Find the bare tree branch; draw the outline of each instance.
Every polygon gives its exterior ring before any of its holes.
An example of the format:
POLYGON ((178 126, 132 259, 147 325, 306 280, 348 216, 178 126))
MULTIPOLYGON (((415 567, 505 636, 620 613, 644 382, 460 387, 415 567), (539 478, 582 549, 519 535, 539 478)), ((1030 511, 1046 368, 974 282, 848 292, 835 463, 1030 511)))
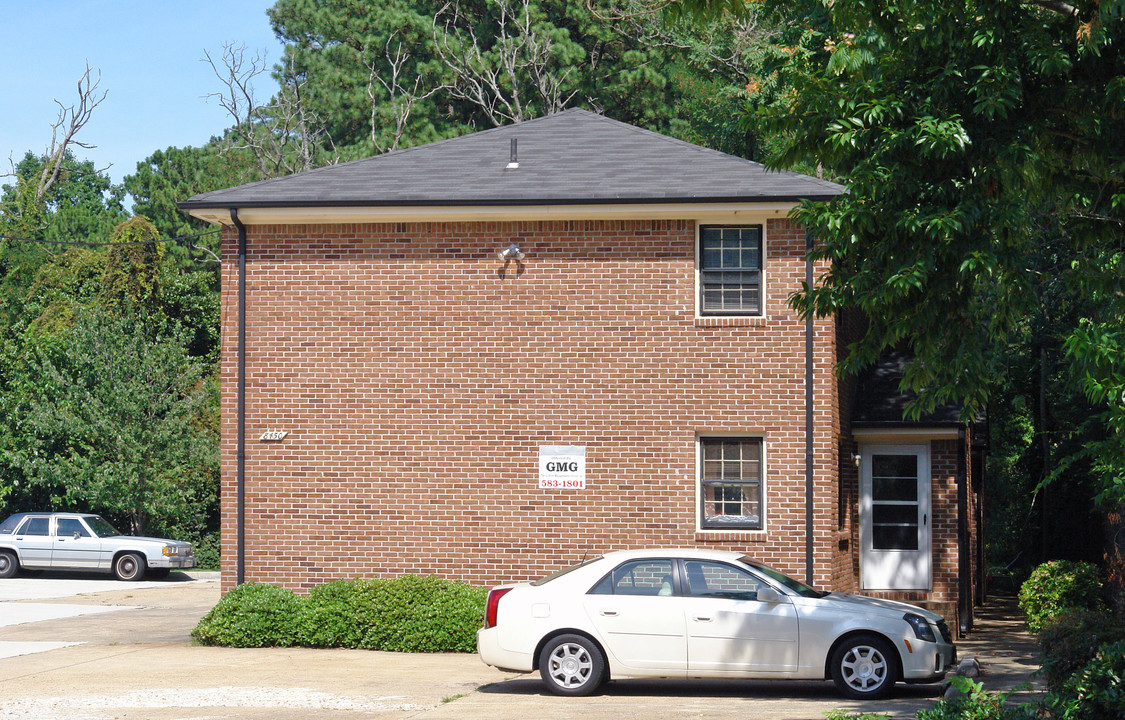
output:
POLYGON ((495 126, 529 119, 535 115, 535 100, 539 101, 541 113, 555 112, 565 108, 578 91, 565 92, 570 70, 560 73, 552 61, 553 40, 533 28, 529 0, 519 0, 519 7, 514 7, 513 0, 497 0, 499 16, 495 43, 485 49, 475 30, 476 20, 466 15, 458 2, 448 2, 435 13, 433 29, 437 54, 454 76, 455 82, 449 89, 452 96, 476 104, 495 126), (534 98, 524 98, 524 87, 533 92, 534 98))
POLYGON ((365 65, 369 72, 367 92, 370 103, 370 138, 374 147, 380 152, 384 152, 397 149, 406 129, 406 125, 416 103, 433 95, 447 86, 439 84, 423 92, 423 75, 416 75, 410 89, 405 86, 402 79, 405 74, 406 65, 411 56, 409 52, 404 50, 401 38, 396 38, 400 32, 397 30, 389 35, 382 51, 382 57, 368 59, 366 49, 362 51, 365 65), (383 87, 389 97, 395 126, 392 142, 385 149, 378 140, 378 131, 380 127, 377 116, 376 82, 383 87), (380 72, 380 66, 384 61, 389 70, 390 80, 386 80, 380 72))
POLYGON ((206 50, 205 58, 218 78, 225 86, 225 90, 208 94, 207 98, 215 98, 234 120, 235 135, 227 149, 246 149, 254 156, 264 177, 272 177, 309 170, 316 164, 318 144, 327 137, 321 122, 304 107, 302 92, 306 82, 298 77, 292 55, 284 69, 281 88, 271 104, 261 106, 255 98, 253 80, 267 70, 264 54, 247 58, 245 45, 238 46, 229 43, 224 45, 222 58, 217 63, 206 50))
POLYGON ((92 78, 92 71, 88 63, 84 72, 78 81, 77 88, 79 98, 76 104, 65 106, 56 99, 55 103, 59 106, 59 114, 52 126, 52 139, 46 154, 47 158, 37 183, 34 197, 36 202, 43 202, 45 197, 60 175, 68 148, 73 145, 88 149, 96 146, 76 140, 76 135, 89 122, 95 108, 103 102, 109 91, 98 92, 101 78, 100 70, 96 79, 92 78))

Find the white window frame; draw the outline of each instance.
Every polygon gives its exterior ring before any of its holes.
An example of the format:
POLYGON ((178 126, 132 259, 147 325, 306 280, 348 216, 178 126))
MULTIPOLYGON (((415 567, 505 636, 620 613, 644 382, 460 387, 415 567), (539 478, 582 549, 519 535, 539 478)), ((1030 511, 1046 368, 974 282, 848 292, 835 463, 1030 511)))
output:
POLYGON ((697 433, 695 443, 696 470, 695 479, 695 503, 694 510, 696 521, 696 533, 715 533, 762 534, 768 531, 769 509, 771 505, 769 477, 769 442, 765 433, 749 431, 709 431, 697 433), (703 444, 705 440, 721 440, 724 439, 754 439, 761 443, 760 474, 761 516, 760 527, 754 528, 737 526, 727 527, 705 527, 703 522, 705 496, 703 485, 703 444))
POLYGON ((694 314, 697 319, 735 318, 766 318, 769 312, 768 301, 768 269, 770 256, 769 251, 768 222, 763 218, 754 221, 722 220, 697 220, 695 226, 695 241, 694 260, 695 279, 694 314), (704 312, 702 298, 702 261, 702 231, 704 227, 754 227, 759 229, 761 240, 759 279, 760 307, 758 312, 704 312))

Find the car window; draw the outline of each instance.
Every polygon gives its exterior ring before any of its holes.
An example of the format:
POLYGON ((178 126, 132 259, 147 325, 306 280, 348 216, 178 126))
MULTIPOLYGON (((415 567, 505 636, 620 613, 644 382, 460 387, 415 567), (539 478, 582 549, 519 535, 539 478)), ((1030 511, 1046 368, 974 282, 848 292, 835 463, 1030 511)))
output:
POLYGON ((71 537, 76 535, 79 537, 90 537, 90 533, 81 522, 81 521, 75 518, 58 518, 57 524, 56 534, 61 537, 71 537))
POLYGON ((29 519, 22 528, 20 534, 27 536, 49 536, 49 518, 43 517, 34 517, 29 519))
POLYGON ((816 590, 801 582, 787 576, 775 569, 748 557, 741 557, 741 562, 752 567, 770 579, 779 583, 787 589, 804 597, 819 598, 827 596, 828 592, 816 590))
POLYGON ((695 597, 708 597, 747 600, 756 600, 759 582, 754 576, 738 568, 722 563, 689 560, 684 563, 688 585, 688 594, 695 597))
POLYGON ((591 594, 604 594, 646 596, 669 596, 673 594, 672 561, 667 559, 654 560, 647 559, 623 563, 608 574, 591 590, 591 594))
POLYGON ((551 574, 537 580, 531 582, 530 585, 535 586, 539 586, 566 575, 585 566, 601 559, 599 556, 598 558, 590 559, 551 574))
POLYGON ((13 534, 16 527, 20 524, 24 517, 23 515, 17 514, 18 515, 13 515, 4 520, 0 525, 0 534, 13 534))
POLYGON ((87 518, 91 528, 97 537, 104 538, 120 536, 122 534, 107 521, 99 516, 93 516, 87 518))

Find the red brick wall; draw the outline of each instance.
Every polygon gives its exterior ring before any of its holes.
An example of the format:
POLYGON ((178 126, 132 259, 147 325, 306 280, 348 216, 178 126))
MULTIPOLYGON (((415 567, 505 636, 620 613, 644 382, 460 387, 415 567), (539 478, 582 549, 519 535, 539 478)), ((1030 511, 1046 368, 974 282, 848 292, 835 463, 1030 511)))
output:
MULTIPOLYGON (((767 318, 695 318, 695 225, 688 221, 610 221, 278 226, 248 227, 246 458, 246 578, 303 589, 336 577, 432 574, 486 584, 534 577, 610 549, 701 544, 746 551, 802 579, 805 574, 804 325, 785 301, 804 277, 804 232, 780 219, 767 224, 767 318), (766 438, 766 532, 697 533, 696 437, 707 432, 739 432, 766 438), (538 449, 542 445, 584 445, 588 451, 586 490, 538 490, 538 449), (495 252, 515 241, 527 252, 525 273, 501 278, 495 252), (265 430, 289 431, 281 442, 258 441, 265 430)), ((836 355, 834 323, 815 322, 816 481, 814 583, 827 587, 838 583, 837 490, 839 408, 831 368, 836 355)), ((235 535, 237 324, 237 237, 228 231, 223 245, 223 547, 225 588, 234 582, 235 535)))

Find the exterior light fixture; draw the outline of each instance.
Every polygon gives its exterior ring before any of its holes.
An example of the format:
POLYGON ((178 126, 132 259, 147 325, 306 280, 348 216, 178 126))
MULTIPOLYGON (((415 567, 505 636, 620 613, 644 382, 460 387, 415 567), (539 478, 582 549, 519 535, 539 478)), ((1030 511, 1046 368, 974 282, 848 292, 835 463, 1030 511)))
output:
POLYGON ((516 243, 512 243, 506 248, 497 253, 497 258, 504 263, 498 274, 501 279, 505 279, 508 268, 513 262, 516 264, 516 276, 519 277, 524 271, 524 266, 523 261, 526 255, 516 243))

